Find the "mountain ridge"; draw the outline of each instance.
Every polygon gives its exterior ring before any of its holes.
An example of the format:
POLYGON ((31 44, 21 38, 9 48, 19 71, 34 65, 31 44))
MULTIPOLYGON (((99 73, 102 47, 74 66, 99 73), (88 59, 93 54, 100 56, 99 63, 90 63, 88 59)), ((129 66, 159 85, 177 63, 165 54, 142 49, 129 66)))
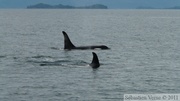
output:
POLYGON ((60 4, 56 5, 52 5, 43 3, 38 3, 38 4, 27 6, 27 9, 107 9, 109 8, 105 5, 100 4, 96 4, 88 6, 81 6, 77 7, 73 6, 60 4))

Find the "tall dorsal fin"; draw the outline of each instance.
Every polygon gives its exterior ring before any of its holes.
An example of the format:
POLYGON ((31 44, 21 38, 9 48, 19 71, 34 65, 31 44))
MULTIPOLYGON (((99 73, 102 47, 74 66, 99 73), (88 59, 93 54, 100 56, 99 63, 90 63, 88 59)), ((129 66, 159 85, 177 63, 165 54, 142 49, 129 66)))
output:
POLYGON ((66 32, 64 31, 62 31, 62 32, 64 36, 64 49, 71 49, 75 48, 75 47, 69 38, 66 32))
POLYGON ((90 66, 95 69, 99 67, 100 66, 98 57, 96 53, 94 52, 92 52, 93 56, 92 63, 91 62, 90 66))

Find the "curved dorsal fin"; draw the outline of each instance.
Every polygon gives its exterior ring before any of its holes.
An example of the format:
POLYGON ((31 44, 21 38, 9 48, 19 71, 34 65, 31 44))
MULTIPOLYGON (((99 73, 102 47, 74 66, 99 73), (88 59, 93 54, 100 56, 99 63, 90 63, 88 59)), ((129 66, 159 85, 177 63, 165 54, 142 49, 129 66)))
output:
POLYGON ((94 52, 92 52, 93 56, 92 63, 91 62, 90 66, 95 69, 99 67, 100 66, 98 57, 96 53, 94 52))
POLYGON ((64 49, 71 49, 75 48, 75 47, 69 38, 66 32, 64 31, 62 31, 62 32, 64 36, 64 49))

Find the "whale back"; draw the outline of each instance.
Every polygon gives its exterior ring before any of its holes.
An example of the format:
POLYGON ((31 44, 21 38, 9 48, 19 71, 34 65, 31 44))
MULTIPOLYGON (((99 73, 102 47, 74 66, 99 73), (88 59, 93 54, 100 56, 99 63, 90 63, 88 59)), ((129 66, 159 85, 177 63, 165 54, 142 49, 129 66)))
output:
POLYGON ((92 62, 91 62, 90 66, 95 69, 99 67, 100 66, 98 57, 96 53, 92 52, 93 56, 92 62))
POLYGON ((64 49, 70 49, 68 50, 73 49, 75 48, 75 45, 72 43, 67 34, 65 31, 62 31, 62 32, 64 36, 64 49))
POLYGON ((71 41, 69 37, 65 31, 62 31, 62 32, 64 36, 64 49, 69 50, 75 49, 79 50, 83 50, 94 49, 104 49, 102 50, 110 49, 110 48, 104 45, 99 45, 85 46, 75 46, 71 41))

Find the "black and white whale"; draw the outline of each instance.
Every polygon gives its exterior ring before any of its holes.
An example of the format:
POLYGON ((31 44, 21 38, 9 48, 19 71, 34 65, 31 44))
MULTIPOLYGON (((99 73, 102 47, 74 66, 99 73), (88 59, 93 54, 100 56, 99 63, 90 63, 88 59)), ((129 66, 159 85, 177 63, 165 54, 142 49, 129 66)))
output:
POLYGON ((111 49, 106 46, 104 45, 100 45, 86 46, 76 46, 73 44, 65 31, 62 31, 62 32, 64 36, 64 49, 68 50, 77 49, 81 50, 94 49, 104 49, 102 50, 111 49))
POLYGON ((92 52, 93 56, 93 58, 91 64, 89 64, 93 69, 97 69, 100 65, 98 57, 96 53, 92 52))

